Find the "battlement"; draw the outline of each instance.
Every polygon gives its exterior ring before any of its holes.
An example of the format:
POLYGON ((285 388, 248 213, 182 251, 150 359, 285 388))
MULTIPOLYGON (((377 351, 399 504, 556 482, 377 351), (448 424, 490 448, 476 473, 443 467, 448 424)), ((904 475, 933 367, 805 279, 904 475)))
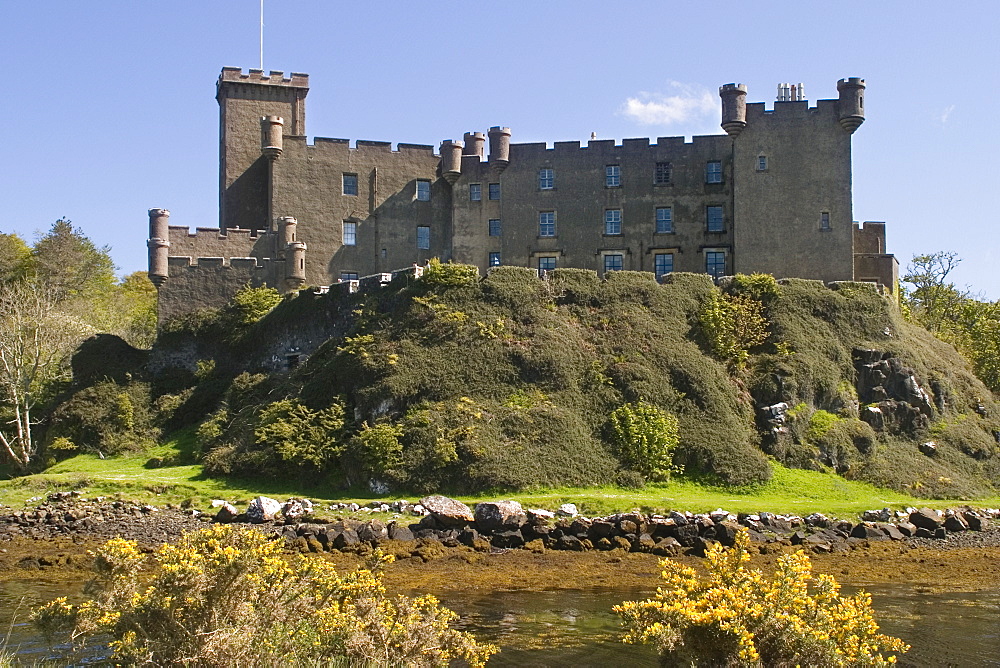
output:
POLYGON ((223 67, 219 77, 218 83, 229 82, 280 86, 303 88, 308 88, 309 82, 309 75, 304 73, 291 73, 289 77, 284 77, 284 71, 270 71, 266 76, 263 70, 250 68, 246 74, 242 73, 242 68, 234 67, 223 67))
POLYGON ((511 160, 526 160, 548 158, 571 153, 577 154, 581 152, 596 153, 636 153, 655 149, 660 151, 664 149, 679 151, 686 147, 698 149, 716 149, 727 136, 723 134, 693 136, 689 142, 684 136, 656 138, 655 143, 649 138, 625 138, 619 143, 614 139, 598 140, 590 140, 585 146, 579 141, 556 141, 551 148, 544 142, 522 143, 511 144, 511 160))
POLYGON ((287 143, 299 143, 305 150, 314 152, 320 155, 328 153, 333 154, 342 154, 353 153, 361 155, 391 155, 429 157, 436 156, 435 147, 430 145, 399 142, 394 150, 391 142, 371 140, 355 140, 352 147, 352 140, 343 138, 315 137, 310 145, 306 137, 285 137, 287 143))
POLYGON ((199 257, 175 255, 168 257, 168 267, 173 268, 191 268, 214 269, 229 267, 236 269, 257 269, 266 267, 272 260, 266 258, 244 257, 199 257))

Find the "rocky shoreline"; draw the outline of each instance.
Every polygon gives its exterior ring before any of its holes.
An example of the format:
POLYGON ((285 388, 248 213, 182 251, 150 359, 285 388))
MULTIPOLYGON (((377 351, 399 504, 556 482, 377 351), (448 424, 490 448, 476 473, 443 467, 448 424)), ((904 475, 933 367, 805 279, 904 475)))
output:
POLYGON ((363 552, 377 546, 390 546, 394 555, 426 560, 438 557, 443 549, 462 547, 486 554, 522 549, 537 553, 546 551, 644 553, 668 557, 701 556, 713 541, 730 546, 738 530, 746 529, 761 555, 803 548, 815 554, 846 552, 880 542, 939 549, 1000 547, 1000 510, 967 507, 944 509, 871 510, 852 522, 815 513, 806 517, 772 514, 734 514, 721 509, 705 514, 674 512, 664 516, 629 512, 594 518, 581 516, 571 503, 553 511, 523 508, 517 501, 484 502, 471 509, 459 501, 436 495, 423 498, 419 503, 338 504, 322 509, 305 499, 290 499, 284 503, 265 497, 256 497, 243 512, 220 500, 215 515, 173 505, 163 508, 120 500, 86 499, 73 492, 59 492, 28 510, 0 509, 0 554, 5 542, 20 540, 45 541, 59 538, 77 543, 102 541, 119 535, 149 546, 176 540, 182 533, 210 522, 247 523, 282 538, 291 550, 302 552, 363 552))

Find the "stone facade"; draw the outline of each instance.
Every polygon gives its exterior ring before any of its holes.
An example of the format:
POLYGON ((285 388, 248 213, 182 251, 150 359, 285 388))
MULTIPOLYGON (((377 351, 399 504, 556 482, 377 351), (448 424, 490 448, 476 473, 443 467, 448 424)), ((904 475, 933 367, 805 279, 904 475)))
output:
POLYGON ((499 263, 539 268, 574 267, 604 271, 617 270, 708 272, 714 275, 757 272, 827 281, 870 280, 894 291, 898 269, 894 256, 885 252, 885 223, 853 224, 851 184, 851 136, 864 119, 864 80, 851 78, 838 82, 838 99, 820 100, 811 107, 799 91, 766 109, 763 103, 746 103, 746 86, 729 83, 721 88, 724 135, 622 140, 518 144, 510 142, 511 130, 500 126, 442 142, 438 155, 433 146, 350 140, 304 136, 308 75, 224 68, 216 86, 220 112, 220 227, 189 229, 169 225, 166 210, 150 210, 150 275, 160 290, 160 321, 197 308, 220 305, 243 284, 266 284, 288 291, 307 285, 325 285, 423 263, 434 257, 486 268, 499 263))

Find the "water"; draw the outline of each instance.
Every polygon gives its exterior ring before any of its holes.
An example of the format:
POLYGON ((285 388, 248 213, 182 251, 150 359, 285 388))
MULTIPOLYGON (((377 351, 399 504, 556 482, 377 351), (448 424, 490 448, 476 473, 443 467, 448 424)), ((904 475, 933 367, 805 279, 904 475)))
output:
MULTIPOLYGON (((648 647, 624 645, 617 641, 619 629, 618 618, 610 608, 626 599, 647 598, 650 590, 585 589, 581 590, 490 592, 450 592, 441 596, 443 603, 461 615, 461 627, 476 634, 480 639, 500 645, 503 651, 491 660, 490 666, 606 666, 618 662, 638 666, 656 666, 656 654, 648 647)), ((916 588, 906 583, 868 585, 884 633, 904 638, 913 648, 900 659, 900 666, 1000 666, 1000 589, 981 592, 945 592, 916 588)), ((34 578, 0 582, 0 634, 10 628, 10 642, 26 663, 49 656, 48 647, 26 620, 30 608, 62 595, 78 596, 83 583, 34 578)), ((854 590, 845 584, 844 594, 854 590)))

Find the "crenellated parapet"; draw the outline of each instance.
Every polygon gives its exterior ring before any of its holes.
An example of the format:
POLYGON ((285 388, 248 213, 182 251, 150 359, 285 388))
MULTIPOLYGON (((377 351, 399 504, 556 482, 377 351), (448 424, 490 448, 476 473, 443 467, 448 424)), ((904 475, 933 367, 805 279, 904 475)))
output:
POLYGON ((284 77, 284 72, 271 70, 266 75, 262 69, 250 69, 244 74, 241 67, 223 67, 218 82, 229 82, 253 84, 263 84, 275 86, 296 87, 309 87, 309 75, 304 73, 291 73, 288 77, 284 77))

